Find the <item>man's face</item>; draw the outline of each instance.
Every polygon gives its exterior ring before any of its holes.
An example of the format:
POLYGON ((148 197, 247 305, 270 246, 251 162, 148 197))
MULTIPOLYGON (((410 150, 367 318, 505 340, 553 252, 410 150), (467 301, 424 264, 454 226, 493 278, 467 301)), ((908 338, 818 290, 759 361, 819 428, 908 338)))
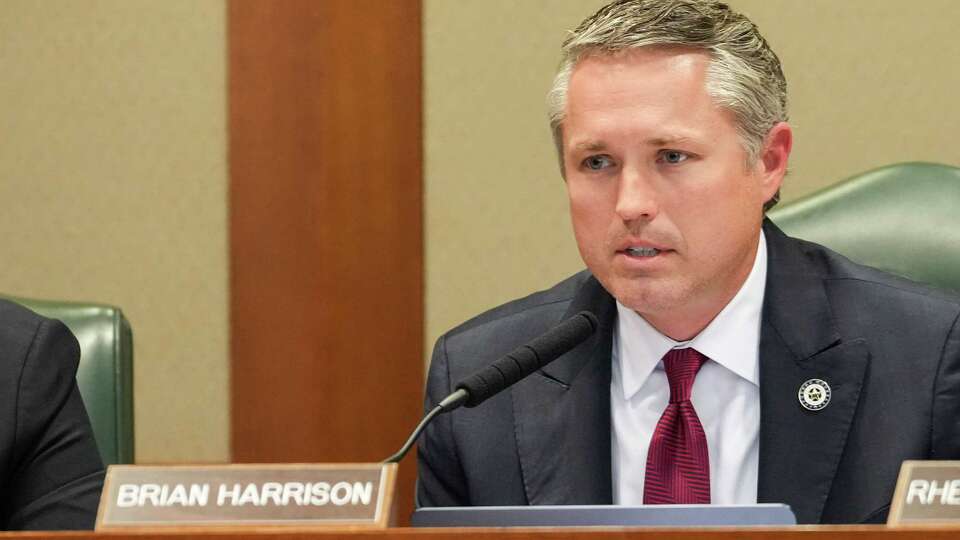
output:
POLYGON ((639 313, 660 331, 676 339, 688 339, 704 328, 735 294, 749 274, 757 249, 764 204, 779 188, 790 144, 789 126, 778 124, 785 153, 764 157, 750 169, 731 113, 716 106, 705 89, 708 55, 679 49, 646 48, 605 56, 588 57, 578 64, 571 75, 563 134, 564 165, 574 231, 582 258, 603 286, 623 304, 639 313))

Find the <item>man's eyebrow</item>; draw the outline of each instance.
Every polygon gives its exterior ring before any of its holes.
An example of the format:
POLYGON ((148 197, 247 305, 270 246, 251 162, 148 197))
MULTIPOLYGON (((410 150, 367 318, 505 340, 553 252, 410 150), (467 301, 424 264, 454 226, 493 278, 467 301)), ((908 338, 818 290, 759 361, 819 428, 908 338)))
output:
POLYGON ((577 151, 585 151, 589 152, 600 151, 606 150, 607 146, 604 142, 600 141, 582 141, 574 144, 572 150, 577 151))
MULTIPOLYGON (((692 142, 694 138, 689 136, 677 134, 675 135, 667 135, 651 137, 642 141, 643 144, 648 146, 661 147, 692 142)), ((575 143, 570 150, 577 152, 590 152, 605 151, 608 147, 604 141, 588 140, 575 143)))
POLYGON ((693 139, 689 137, 680 135, 669 135, 665 136, 661 136, 644 140, 644 144, 652 146, 667 146, 676 144, 689 142, 693 139))

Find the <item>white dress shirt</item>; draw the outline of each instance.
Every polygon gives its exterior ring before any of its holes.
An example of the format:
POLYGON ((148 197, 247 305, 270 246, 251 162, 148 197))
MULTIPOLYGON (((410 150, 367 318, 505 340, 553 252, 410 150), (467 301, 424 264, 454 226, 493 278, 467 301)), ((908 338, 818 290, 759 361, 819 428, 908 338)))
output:
POLYGON ((662 334, 635 312, 617 302, 618 322, 613 338, 611 396, 613 501, 617 505, 639 505, 643 503, 644 480, 650 440, 669 399, 669 385, 661 359, 672 348, 692 347, 709 358, 697 374, 692 390, 691 400, 705 431, 709 453, 711 504, 755 504, 757 500, 758 441, 760 412, 759 377, 759 345, 761 314, 766 280, 767 258, 765 237, 761 231, 757 255, 750 273, 739 291, 706 328, 690 341, 679 343, 662 334))

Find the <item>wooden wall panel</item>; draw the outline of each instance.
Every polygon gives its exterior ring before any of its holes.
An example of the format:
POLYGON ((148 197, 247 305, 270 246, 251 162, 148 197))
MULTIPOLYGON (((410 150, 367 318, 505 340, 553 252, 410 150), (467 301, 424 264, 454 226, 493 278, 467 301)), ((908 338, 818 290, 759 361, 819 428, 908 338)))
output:
MULTIPOLYGON (((419 0, 229 0, 229 104, 232 456, 235 462, 379 461, 399 447, 421 413, 423 297, 421 80, 421 8, 419 0)), ((415 462, 410 455, 401 466, 399 494, 401 517, 411 510, 415 462)))

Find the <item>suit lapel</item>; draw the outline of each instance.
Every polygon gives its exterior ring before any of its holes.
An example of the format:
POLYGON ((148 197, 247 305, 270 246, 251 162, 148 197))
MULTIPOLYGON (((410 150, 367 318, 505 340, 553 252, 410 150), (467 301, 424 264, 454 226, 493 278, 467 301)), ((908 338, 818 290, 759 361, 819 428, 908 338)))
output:
POLYGON ((760 380, 761 414, 759 455, 758 502, 785 502, 792 507, 800 523, 819 522, 832 485, 856 408, 869 358, 867 347, 862 340, 842 341, 835 328, 823 278, 816 263, 805 259, 806 255, 768 221, 764 227, 767 240, 769 259, 760 344, 760 380), (800 386, 809 379, 822 379, 831 387, 831 398, 827 407, 815 412, 801 407, 798 394, 800 386))
POLYGON ((569 317, 582 310, 592 311, 601 323, 598 332, 586 342, 559 358, 539 372, 518 383, 512 390, 518 452, 528 502, 533 505, 554 504, 610 504, 612 500, 610 432, 610 365, 612 334, 616 311, 613 299, 591 275, 579 289, 564 317, 569 317))

